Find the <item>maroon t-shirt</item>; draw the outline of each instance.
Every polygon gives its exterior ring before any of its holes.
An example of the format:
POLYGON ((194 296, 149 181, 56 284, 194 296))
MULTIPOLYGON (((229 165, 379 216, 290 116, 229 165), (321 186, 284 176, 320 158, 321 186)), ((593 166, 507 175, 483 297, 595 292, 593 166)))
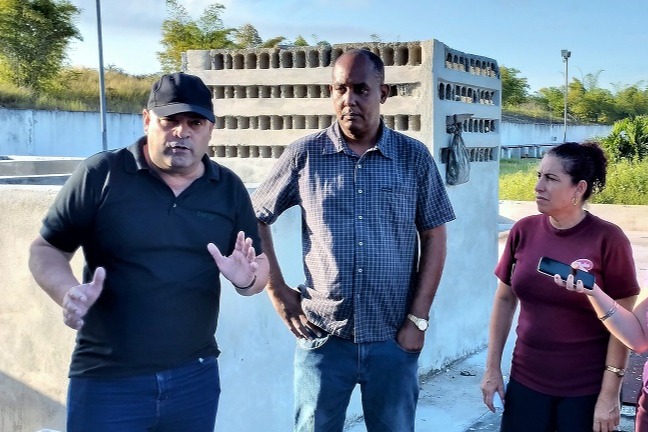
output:
POLYGON ((577 226, 564 230, 554 229, 546 215, 529 216, 518 221, 511 230, 504 250, 495 271, 496 276, 504 283, 511 286, 519 300, 520 312, 516 331, 517 337, 512 360, 511 377, 526 386, 539 392, 554 396, 579 396, 596 394, 600 391, 606 357, 609 334, 584 294, 570 292, 554 283, 553 278, 537 272, 538 262, 543 255, 569 264, 576 261, 596 277, 596 282, 607 294, 616 299, 637 295, 639 290, 630 242, 620 228, 587 212, 586 217, 577 226))

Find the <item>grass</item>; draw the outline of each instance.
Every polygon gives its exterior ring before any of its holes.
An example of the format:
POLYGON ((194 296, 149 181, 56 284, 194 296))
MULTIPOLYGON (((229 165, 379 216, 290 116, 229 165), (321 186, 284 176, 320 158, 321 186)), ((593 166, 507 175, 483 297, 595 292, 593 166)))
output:
MULTIPOLYGON (((0 83, 0 105, 7 108, 76 111, 100 111, 100 90, 97 70, 86 68, 70 68, 62 71, 60 78, 41 91, 20 88, 4 83, 0 83)), ((107 111, 111 112, 132 113, 139 113, 146 104, 151 85, 158 77, 150 75, 137 76, 125 74, 118 69, 107 68, 104 74, 104 79, 107 107, 107 111)))
MULTIPOLYGON (((608 164, 607 183, 605 189, 599 194, 591 196, 590 203, 632 205, 648 205, 648 159, 641 162, 626 162, 612 163, 608 164)), ((537 178, 537 167, 540 159, 505 159, 500 161, 499 192, 499 198, 503 200, 509 200, 530 201, 534 200, 534 188, 537 178)))

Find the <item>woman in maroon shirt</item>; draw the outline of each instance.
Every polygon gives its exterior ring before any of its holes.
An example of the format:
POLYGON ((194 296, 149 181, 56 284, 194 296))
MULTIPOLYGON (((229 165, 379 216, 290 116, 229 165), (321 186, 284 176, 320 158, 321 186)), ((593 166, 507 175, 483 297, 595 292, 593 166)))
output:
POLYGON ((631 309, 639 292, 630 243, 620 228, 591 214, 584 209, 584 204, 594 191, 600 191, 605 185, 607 159, 597 143, 565 143, 550 150, 541 161, 535 191, 539 214, 523 218, 513 226, 495 272, 499 280, 491 318, 487 364, 481 387, 485 404, 493 411, 493 397, 496 392, 505 400, 501 431, 547 432, 560 431, 576 432, 583 431, 610 432, 618 425, 620 418, 619 394, 628 351, 616 338, 611 337, 585 297, 557 287, 551 278, 537 271, 538 262, 543 255, 593 273, 600 288, 624 308, 631 309), (518 303, 520 308, 509 383, 505 391, 501 369, 501 356, 518 303))

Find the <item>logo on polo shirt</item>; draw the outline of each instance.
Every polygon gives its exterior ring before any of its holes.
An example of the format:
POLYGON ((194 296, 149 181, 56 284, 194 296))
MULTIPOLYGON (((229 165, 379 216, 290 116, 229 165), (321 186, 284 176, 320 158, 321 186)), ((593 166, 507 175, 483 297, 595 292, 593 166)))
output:
POLYGON ((214 214, 208 212, 198 211, 196 212, 197 216, 210 220, 214 220, 218 217, 214 214))
POLYGON ((593 267, 593 264, 591 260, 585 258, 581 258, 576 260, 571 264, 572 268, 576 265, 578 266, 577 268, 581 270, 589 272, 593 267))

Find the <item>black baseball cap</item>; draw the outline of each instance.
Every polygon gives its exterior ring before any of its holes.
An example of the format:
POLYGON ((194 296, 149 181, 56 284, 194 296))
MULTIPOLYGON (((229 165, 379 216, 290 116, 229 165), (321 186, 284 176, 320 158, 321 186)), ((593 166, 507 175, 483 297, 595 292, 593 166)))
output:
POLYGON ((185 112, 190 112, 198 114, 204 117, 213 123, 215 122, 211 92, 199 77, 181 72, 163 75, 159 80, 152 85, 147 106, 154 114, 160 117, 164 117, 185 112))

